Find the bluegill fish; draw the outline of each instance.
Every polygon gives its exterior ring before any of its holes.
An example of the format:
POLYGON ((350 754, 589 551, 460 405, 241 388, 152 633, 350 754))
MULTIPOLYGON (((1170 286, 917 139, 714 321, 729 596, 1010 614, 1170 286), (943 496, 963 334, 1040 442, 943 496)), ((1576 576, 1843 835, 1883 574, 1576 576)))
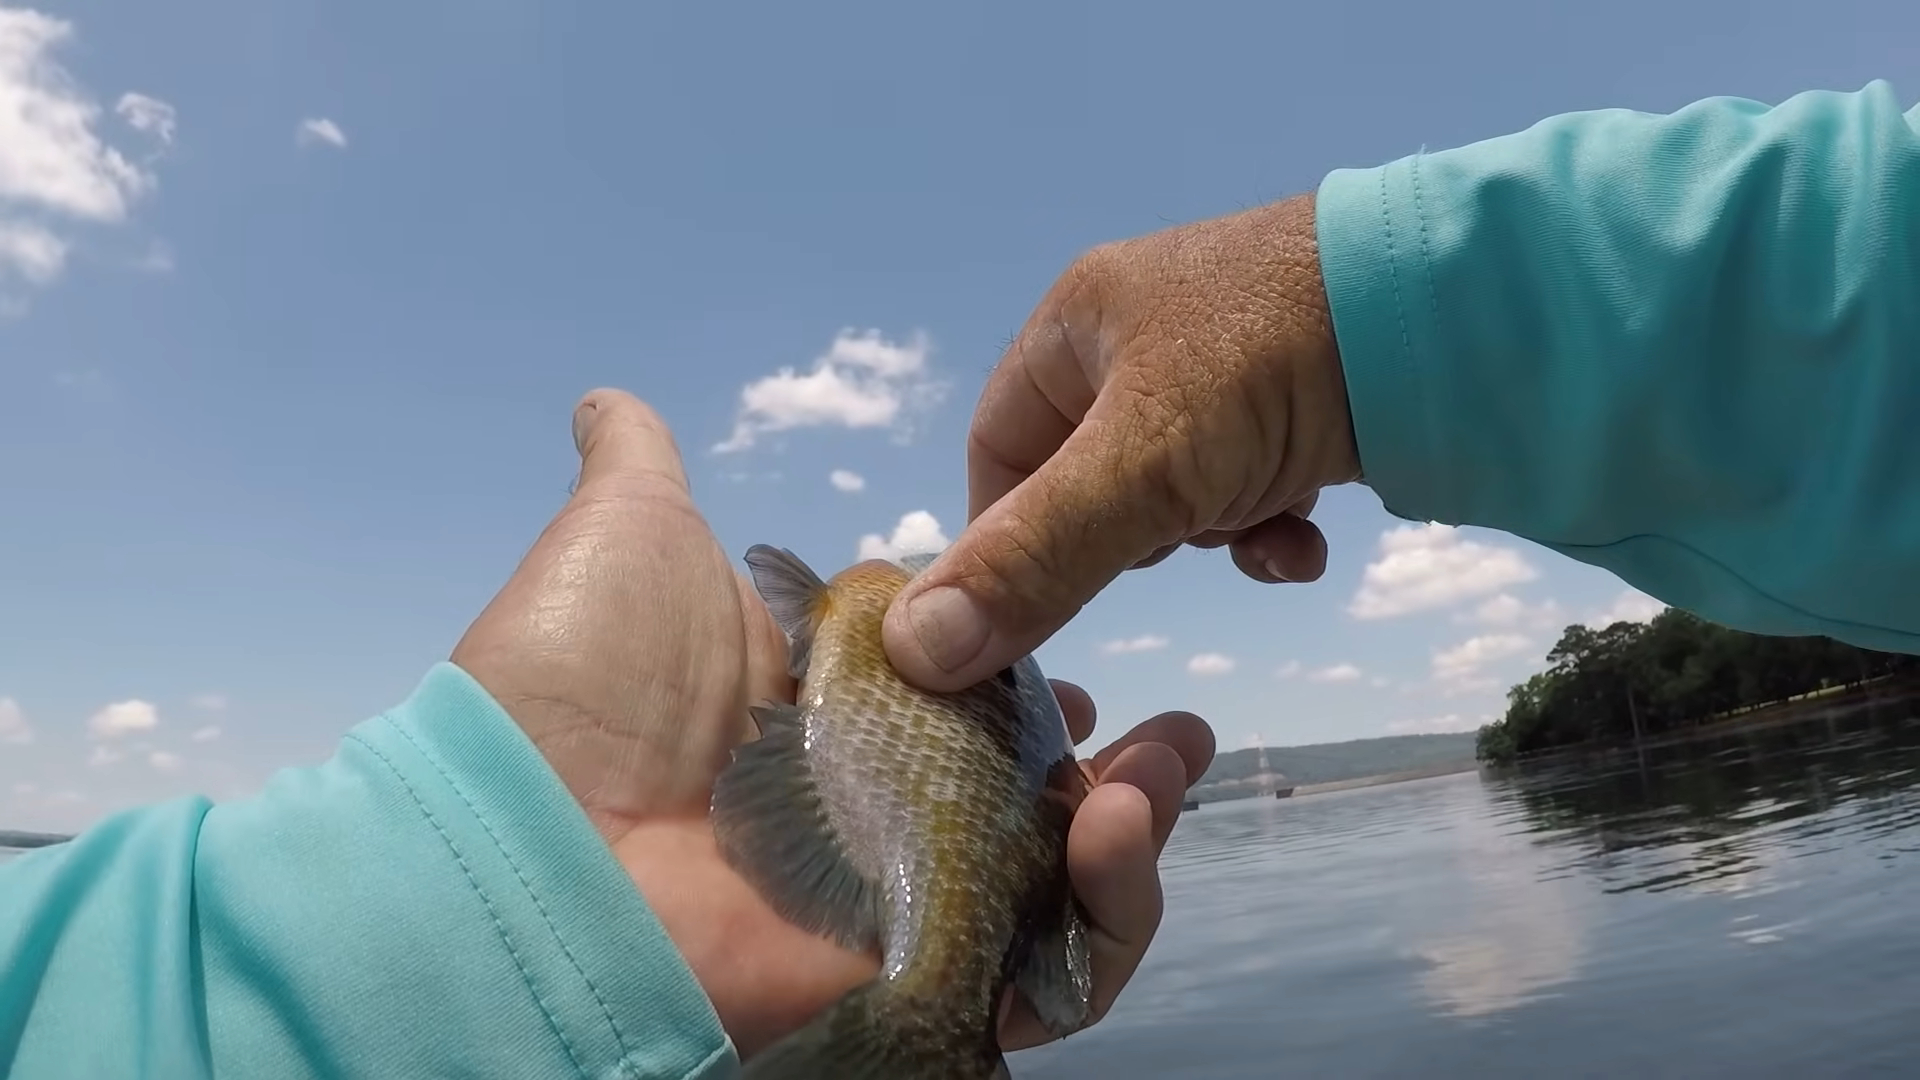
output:
POLYGON ((932 558, 861 562, 824 582, 793 553, 760 545, 745 557, 758 591, 789 638, 799 704, 755 708, 761 737, 740 747, 715 784, 711 816, 723 856, 790 922, 881 958, 881 973, 745 1065, 747 1080, 819 1079, 987 1080, 1010 1077, 997 1041, 998 1007, 1009 985, 1017 987, 1049 1031, 1063 1036, 1088 1024, 1092 984, 1086 919, 1068 881, 1065 854, 1068 825, 1087 789, 1057 699, 1031 656, 976 687, 954 694, 929 694, 901 681, 884 655, 880 624, 892 597, 932 558))

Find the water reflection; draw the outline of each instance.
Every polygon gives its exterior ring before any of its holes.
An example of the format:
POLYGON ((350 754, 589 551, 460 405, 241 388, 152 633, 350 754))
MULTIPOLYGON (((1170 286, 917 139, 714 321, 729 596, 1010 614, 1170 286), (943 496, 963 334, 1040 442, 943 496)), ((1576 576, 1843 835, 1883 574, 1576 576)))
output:
MULTIPOLYGON (((1485 1017, 1535 1000, 1576 974, 1586 949, 1588 913, 1582 909, 1583 894, 1565 879, 1557 879, 1544 851, 1485 812, 1450 813, 1443 841, 1451 850, 1468 898, 1464 909, 1451 918, 1435 921, 1420 931, 1431 936, 1417 953, 1432 966, 1418 977, 1422 991, 1442 1014, 1463 1018, 1485 1017)), ((1484 811, 1484 803, 1460 801, 1459 810, 1484 811)))
POLYGON ((1474 774, 1322 796, 1209 806, 1184 818, 1163 859, 1168 903, 1162 930, 1138 977, 1103 1025, 1060 1044, 1014 1056, 1016 1077, 1476 1076, 1804 1076, 1906 1075, 1920 1049, 1912 1002, 1920 999, 1920 937, 1908 914, 1920 905, 1920 726, 1909 703, 1885 701, 1797 725, 1707 737, 1690 744, 1584 758, 1499 776, 1474 774))

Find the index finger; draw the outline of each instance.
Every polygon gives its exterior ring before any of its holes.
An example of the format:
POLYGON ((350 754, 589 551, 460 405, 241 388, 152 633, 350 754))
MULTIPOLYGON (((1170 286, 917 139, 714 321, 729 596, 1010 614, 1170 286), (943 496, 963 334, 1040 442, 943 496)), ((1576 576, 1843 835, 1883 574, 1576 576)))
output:
POLYGON ((1098 389, 1072 344, 1061 301, 1050 294, 1030 317, 989 376, 973 416, 968 441, 969 522, 973 520, 1040 468, 1066 441, 1091 407, 1098 389))

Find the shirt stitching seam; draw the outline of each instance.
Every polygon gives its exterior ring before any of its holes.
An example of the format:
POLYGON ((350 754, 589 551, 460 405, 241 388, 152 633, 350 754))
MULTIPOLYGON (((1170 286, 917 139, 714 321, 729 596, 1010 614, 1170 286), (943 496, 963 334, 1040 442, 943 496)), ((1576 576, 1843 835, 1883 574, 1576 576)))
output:
MULTIPOLYGON (((347 739, 360 745, 381 761, 407 791, 424 818, 438 833, 472 888, 487 910, 497 933, 519 972, 527 989, 567 1053, 580 1077, 587 1078, 589 1074, 576 1049, 560 1024, 556 1015, 534 983, 531 973, 492 899, 481 885, 459 846, 413 785, 390 757, 358 733, 350 733, 347 739)), ((383 717, 388 726, 398 731, 400 727, 389 718, 383 717)))

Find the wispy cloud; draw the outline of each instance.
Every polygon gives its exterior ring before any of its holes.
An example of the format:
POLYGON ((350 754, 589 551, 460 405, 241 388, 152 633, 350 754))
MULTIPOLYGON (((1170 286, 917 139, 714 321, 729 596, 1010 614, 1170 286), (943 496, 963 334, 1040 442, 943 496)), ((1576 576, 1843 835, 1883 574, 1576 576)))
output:
POLYGON ((183 763, 181 756, 170 751, 154 750, 148 756, 148 761, 151 767, 160 771, 177 771, 183 763))
POLYGON ((177 124, 177 114, 175 108, 168 103, 145 94, 129 92, 122 95, 116 104, 115 111, 130 127, 153 137, 161 143, 170 145, 174 140, 177 124))
POLYGON ((1443 608, 1538 577, 1538 572, 1515 550, 1465 540, 1455 527, 1437 524, 1401 526, 1384 532, 1379 541, 1380 557, 1365 568, 1359 589, 1349 606, 1349 613, 1360 619, 1385 619, 1443 608))
POLYGON ((104 740, 115 739, 131 733, 149 731, 159 725, 158 709, 151 703, 142 700, 134 699, 107 705, 93 715, 89 721, 89 731, 94 738, 104 740))
MULTIPOLYGON (((55 58, 56 51, 74 37, 73 24, 33 10, 0 7, 0 289, 7 312, 15 315, 25 306, 17 286, 44 286, 61 276, 71 244, 65 228, 70 224, 112 224, 124 221, 133 202, 156 187, 155 175, 103 141, 94 128, 103 110, 55 58)), ((170 141, 176 120, 170 105, 145 95, 129 94, 122 98, 120 113, 133 127, 170 141)))
POLYGON ((325 145, 338 149, 346 149, 348 142, 345 133, 335 121, 325 118, 308 118, 300 121, 296 128, 296 144, 302 146, 325 145))
POLYGON ((857 549, 857 557, 862 560, 870 559, 895 560, 903 555, 944 550, 950 542, 937 520, 929 511, 911 511, 901 517, 889 535, 867 534, 860 538, 857 549))
POLYGON ((34 732, 21 706, 14 699, 0 697, 0 743, 20 745, 31 743, 34 739, 34 732))
POLYGON ((1308 672, 1306 677, 1311 681, 1322 683, 1341 683, 1357 681, 1362 677, 1363 673, 1360 668, 1350 663, 1342 662, 1308 672))
POLYGON ((1199 677, 1212 677, 1227 674, 1234 670, 1236 663, 1234 659, 1223 654, 1210 652, 1195 655, 1188 660, 1186 668, 1189 674, 1199 677))
POLYGON ((1483 601, 1470 610, 1458 613, 1452 618, 1456 623, 1494 627, 1515 627, 1539 631, 1558 630, 1571 620, 1558 602, 1550 598, 1532 605, 1508 593, 1503 592, 1483 601))
POLYGON ((193 742, 201 743, 210 742, 218 739, 222 735, 222 730, 219 726, 209 725, 198 728, 191 733, 190 738, 193 742))
POLYGON ((1155 634, 1144 634, 1132 638, 1109 640, 1099 646, 1100 652, 1110 655, 1118 655, 1138 653, 1165 649, 1171 642, 1169 637, 1155 634))
POLYGON ((1621 593, 1609 607, 1585 620, 1583 624, 1595 629, 1602 629, 1617 622, 1645 623, 1651 621, 1669 606, 1637 589, 1630 588, 1621 593))
POLYGON ((877 329, 859 333, 843 330, 805 374, 788 366, 743 387, 732 434, 712 449, 720 454, 745 451, 766 435, 805 428, 828 427, 889 430, 902 440, 910 435, 915 417, 939 402, 945 387, 933 379, 928 361, 932 344, 923 332, 904 344, 885 339, 877 329))
POLYGON ((854 493, 864 490, 867 481, 861 475, 845 469, 835 469, 829 475, 829 482, 837 490, 847 493, 854 493))
POLYGON ((1451 696, 1499 690, 1500 682, 1486 674, 1485 669, 1492 664, 1527 653, 1535 646, 1529 638, 1511 633, 1495 633, 1473 637, 1455 646, 1437 651, 1432 655, 1432 676, 1445 695, 1451 696))
POLYGON ((1386 733, 1394 735, 1451 733, 1473 731, 1491 721, 1493 717, 1477 717, 1454 713, 1439 716, 1393 721, 1386 725, 1386 733))

